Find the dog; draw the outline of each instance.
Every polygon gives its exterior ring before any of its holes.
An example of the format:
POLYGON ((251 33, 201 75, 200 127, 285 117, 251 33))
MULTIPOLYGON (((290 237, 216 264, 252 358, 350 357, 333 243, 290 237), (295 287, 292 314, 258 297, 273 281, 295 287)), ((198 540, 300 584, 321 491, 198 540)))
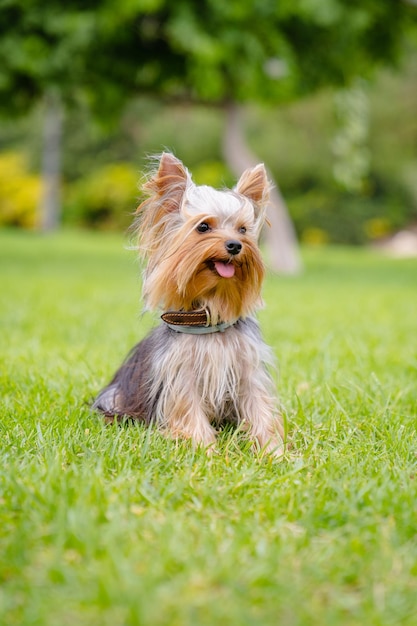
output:
POLYGON ((162 312, 160 324, 132 350, 111 381, 97 396, 93 407, 111 421, 129 418, 157 426, 170 437, 190 439, 197 445, 213 451, 218 427, 231 422, 244 432, 261 451, 279 457, 284 451, 284 430, 270 373, 274 358, 270 349, 263 341, 254 313, 262 305, 261 290, 265 269, 257 243, 265 218, 270 186, 263 163, 245 171, 233 190, 217 190, 211 187, 195 185, 186 167, 173 154, 166 152, 160 156, 156 170, 142 187, 148 198, 137 208, 138 250, 147 263, 143 278, 143 297, 146 309, 162 312))

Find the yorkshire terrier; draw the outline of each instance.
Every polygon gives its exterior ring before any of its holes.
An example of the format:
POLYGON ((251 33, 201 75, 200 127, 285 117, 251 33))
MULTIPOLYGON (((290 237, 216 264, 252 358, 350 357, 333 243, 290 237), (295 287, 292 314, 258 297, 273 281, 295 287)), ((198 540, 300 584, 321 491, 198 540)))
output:
POLYGON ((284 431, 269 370, 273 362, 270 349, 262 340, 258 324, 252 315, 262 303, 261 287, 264 276, 264 266, 257 243, 264 221, 270 186, 263 164, 245 171, 233 190, 218 191, 208 186, 196 186, 181 161, 169 153, 162 153, 157 170, 143 187, 149 197, 138 208, 138 250, 147 263, 143 279, 143 296, 147 309, 162 311, 162 322, 134 348, 108 385, 100 392, 93 406, 110 421, 131 418, 149 424, 156 424, 173 438, 188 438, 211 451, 216 438, 217 428, 228 422, 234 423, 265 452, 278 456, 283 454, 284 431))

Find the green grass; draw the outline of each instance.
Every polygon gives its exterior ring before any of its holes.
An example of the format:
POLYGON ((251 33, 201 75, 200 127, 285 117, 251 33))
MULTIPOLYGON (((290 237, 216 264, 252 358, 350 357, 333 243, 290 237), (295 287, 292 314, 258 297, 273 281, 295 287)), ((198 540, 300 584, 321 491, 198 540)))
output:
POLYGON ((3 231, 0 235, 1 420, 0 499, 0 623, 5 626, 260 625, 306 626, 413 625, 417 623, 417 491, 416 486, 417 420, 417 261, 390 260, 366 250, 305 250, 306 272, 298 278, 268 277, 264 292, 267 307, 259 315, 266 340, 273 346, 280 363, 279 387, 294 447, 283 463, 257 458, 233 432, 222 433, 218 454, 210 459, 185 443, 177 444, 141 427, 106 427, 88 410, 88 401, 113 372, 134 342, 154 323, 150 316, 140 316, 140 287, 134 253, 126 251, 118 236, 69 233, 49 237, 3 231))

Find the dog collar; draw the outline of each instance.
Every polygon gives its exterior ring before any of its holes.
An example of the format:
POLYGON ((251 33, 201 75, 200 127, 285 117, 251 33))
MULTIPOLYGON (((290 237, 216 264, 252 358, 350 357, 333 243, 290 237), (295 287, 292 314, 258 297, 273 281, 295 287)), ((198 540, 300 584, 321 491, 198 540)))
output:
POLYGON ((236 323, 237 319, 230 322, 223 322, 216 325, 210 325, 210 311, 206 308, 194 311, 168 311, 161 315, 161 319, 166 323, 168 327, 177 332, 196 335, 205 334, 209 334, 219 332, 223 332, 228 328, 236 323))

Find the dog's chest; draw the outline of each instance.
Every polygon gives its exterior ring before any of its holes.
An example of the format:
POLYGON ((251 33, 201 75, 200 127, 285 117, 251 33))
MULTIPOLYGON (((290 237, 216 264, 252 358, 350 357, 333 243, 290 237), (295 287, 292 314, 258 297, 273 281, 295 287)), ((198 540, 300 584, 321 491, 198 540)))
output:
POLYGON ((260 339, 257 326, 241 325, 240 329, 234 327, 222 333, 215 333, 208 335, 188 335, 179 333, 171 336, 171 340, 164 345, 164 356, 161 363, 164 374, 163 386, 180 391, 180 389, 188 395, 197 395, 207 412, 215 416, 222 414, 223 417, 231 411, 235 411, 241 396, 247 389, 259 370, 264 365, 263 352, 266 347, 260 339))

